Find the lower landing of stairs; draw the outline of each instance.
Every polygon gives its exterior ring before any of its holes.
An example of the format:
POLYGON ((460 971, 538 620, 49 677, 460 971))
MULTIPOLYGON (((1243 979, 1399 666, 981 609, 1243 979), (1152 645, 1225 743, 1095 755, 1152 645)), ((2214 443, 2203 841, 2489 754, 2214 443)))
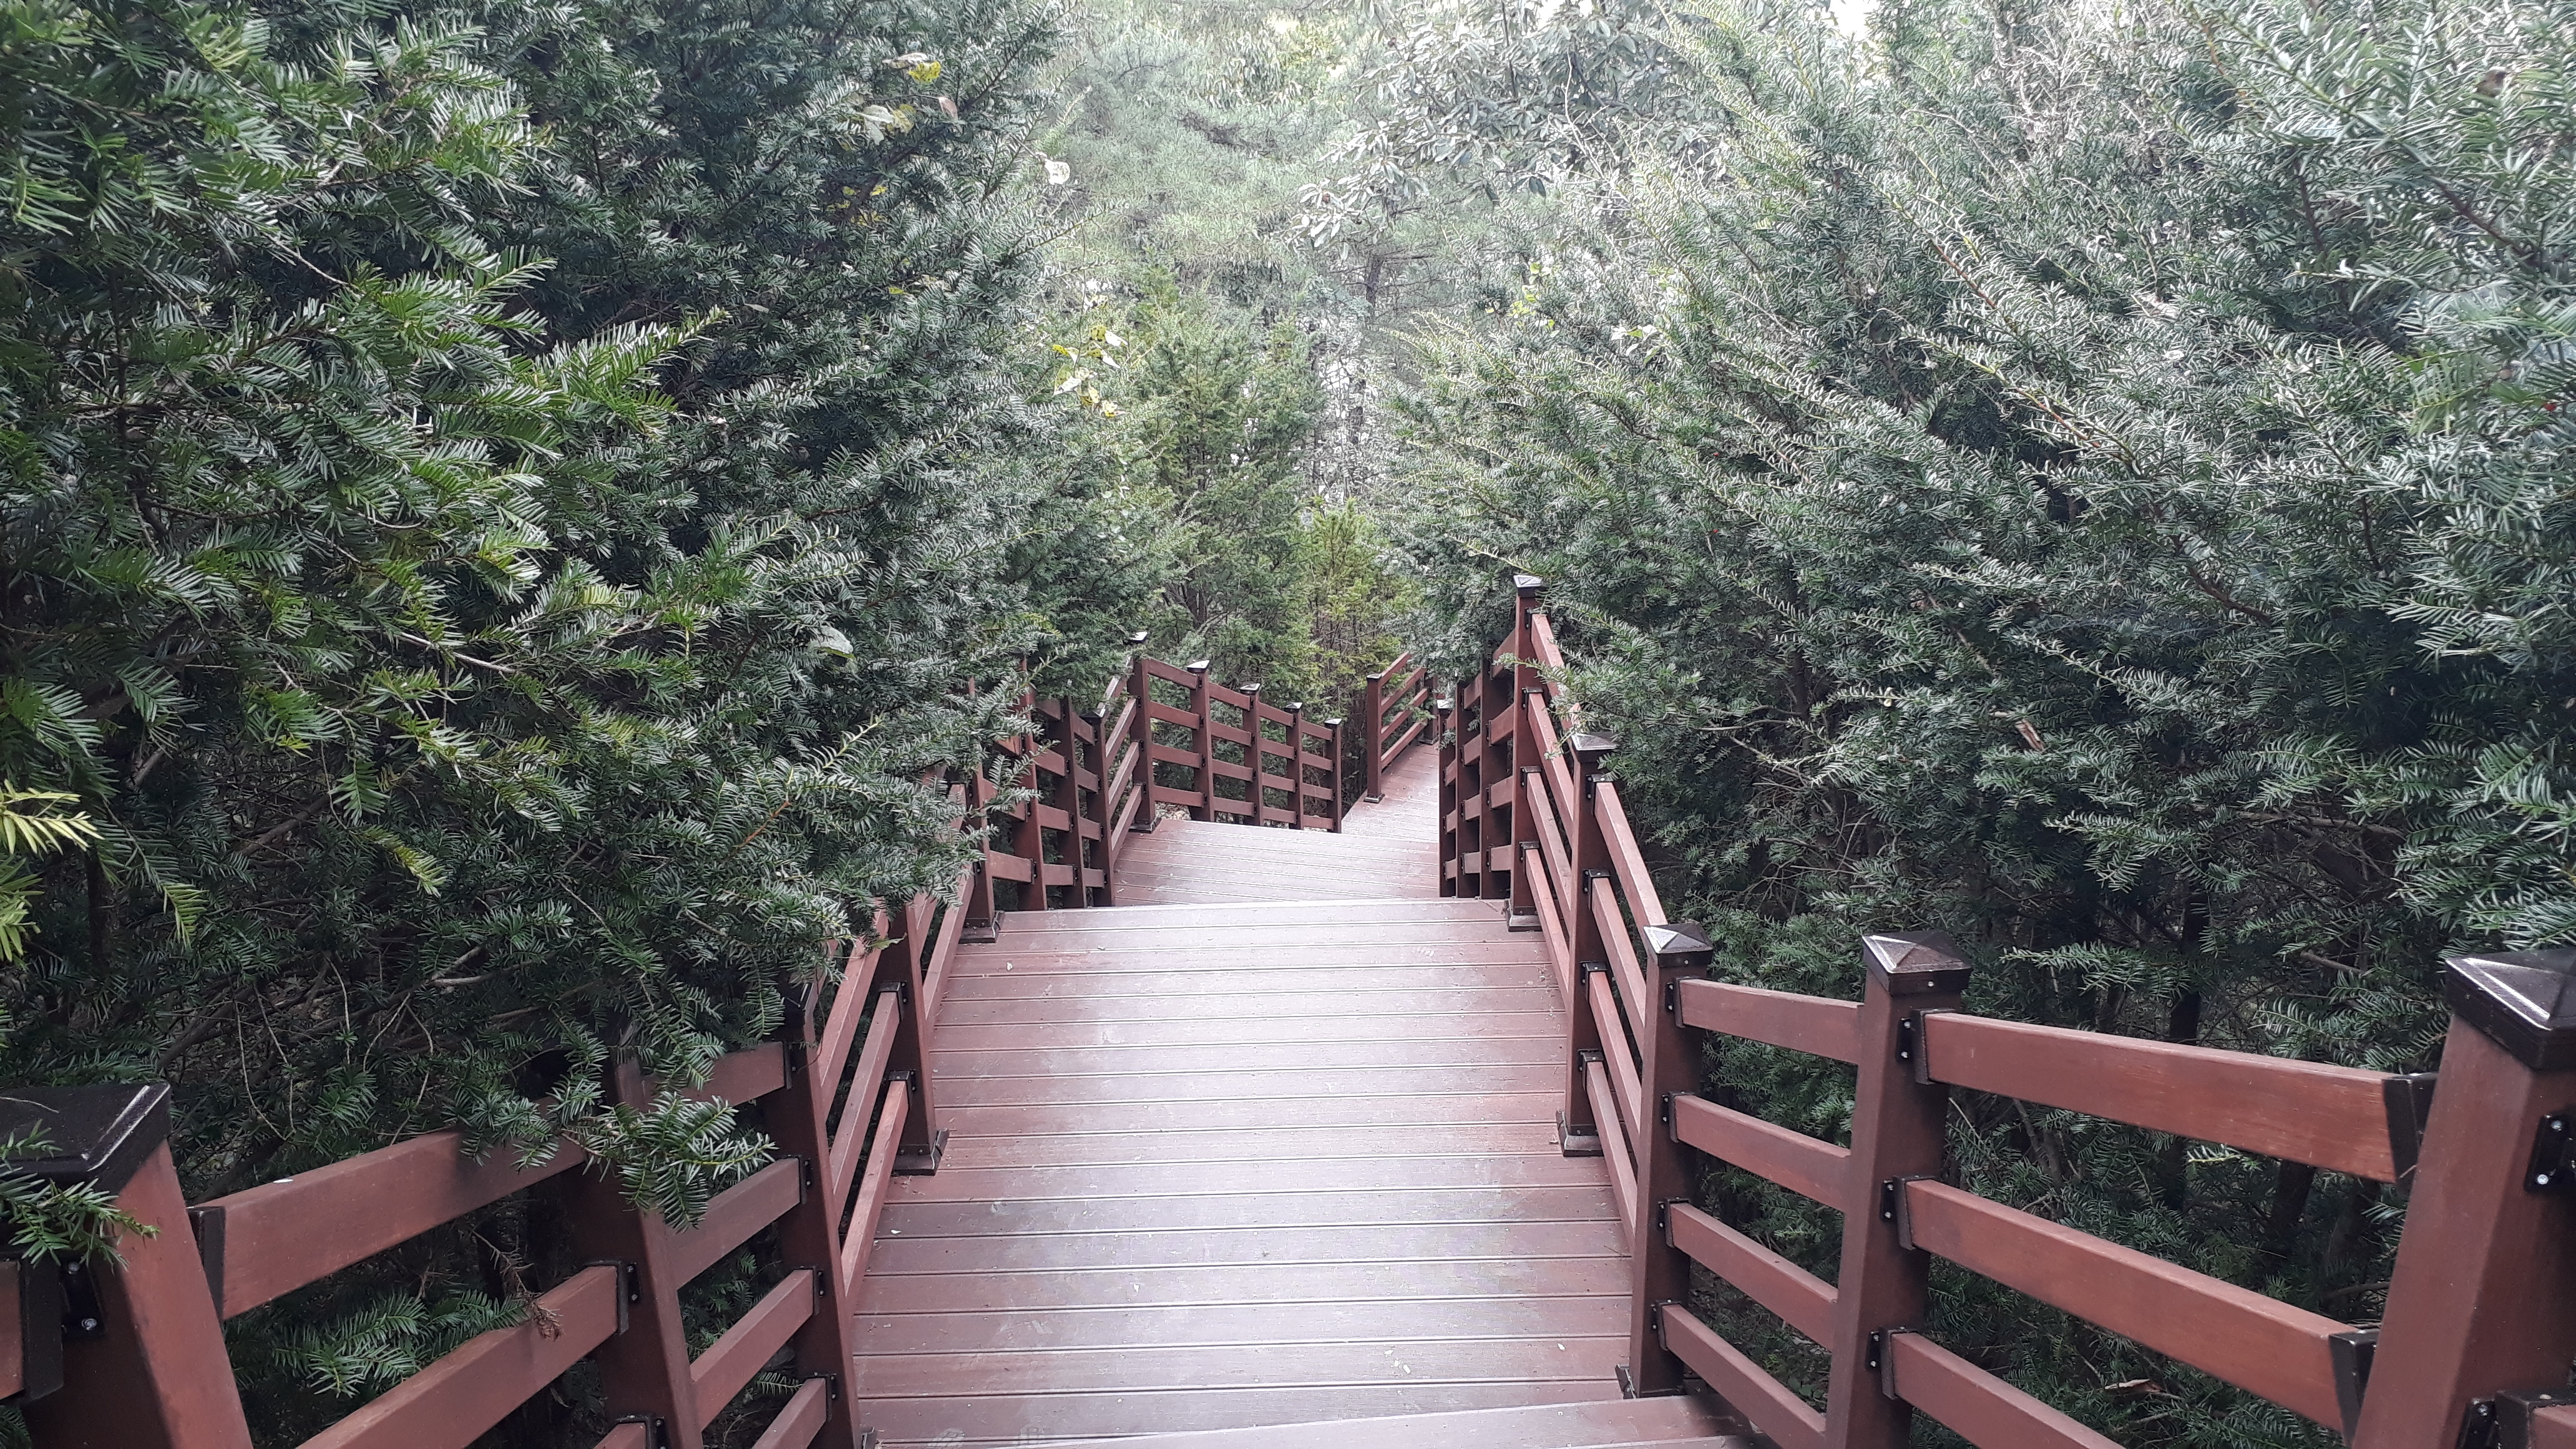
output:
POLYGON ((1700 1398, 1678 1396, 1377 1418, 1365 1418, 1116 1439, 1045 1441, 1042 1449, 1232 1449, 1648 1449, 1754 1449, 1761 1442, 1742 1436, 1741 1427, 1700 1398))

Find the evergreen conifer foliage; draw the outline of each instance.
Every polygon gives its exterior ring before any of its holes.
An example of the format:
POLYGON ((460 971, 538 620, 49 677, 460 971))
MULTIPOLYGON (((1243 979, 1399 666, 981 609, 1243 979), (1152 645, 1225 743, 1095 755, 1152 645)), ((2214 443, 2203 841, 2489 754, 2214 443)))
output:
MULTIPOLYGON (((608 1112, 595 1085, 612 1052, 683 1083, 780 1022, 780 984, 821 970, 823 941, 867 929, 872 903, 948 886, 974 846, 937 776, 984 767, 1028 661, 1099 687, 1099 657, 1152 580, 1122 570, 1116 521, 1029 461, 1056 422, 1022 394, 1032 237, 1014 201, 1027 77, 1050 33, 1028 5, 294 6, 0 4, 0 103, 9 172, 0 208, 0 752, 11 830, 0 838, 0 1076, 14 1082, 173 1079, 183 1174, 199 1199, 454 1123, 492 1151, 539 1157, 567 1130, 648 1206, 683 1221, 768 1151, 758 1132, 677 1098, 608 1112)), ((253 1389, 279 1433, 347 1411, 290 1392, 380 1389, 398 1364, 489 1319, 475 1301, 375 1301, 353 1280, 293 1308, 348 1333, 268 1334, 279 1383, 253 1389)), ((458 1276, 506 1300, 544 1241, 517 1211, 393 1271, 405 1290, 458 1276)))
MULTIPOLYGON (((1440 341, 1408 421, 1420 498, 1407 533, 1456 670, 1501 632, 1505 566, 1549 577, 1593 727, 1621 737, 1620 778, 1656 821, 1692 914, 1724 923, 1721 968, 1770 985, 1848 995, 1858 930, 1946 927, 1988 956, 1972 1006, 1994 1014, 2395 1069, 2430 1067, 2443 1020, 2434 972, 2446 944, 2532 946, 2574 940, 2568 758, 2576 666, 2561 628, 2576 514, 2566 447, 2568 12, 2550 5, 1987 10, 1940 4, 1886 6, 1857 41, 1796 6, 1707 6, 1680 35, 1715 115, 1704 150, 1557 203, 1524 236, 1525 275, 1490 299, 1499 328, 1440 341)), ((2394 1204, 2376 1187, 1998 1103, 1970 1103, 1953 1150, 1979 1190, 2361 1322, 2383 1286, 2394 1204)), ((2088 1421, 2142 1443, 2284 1443, 2312 1430, 1989 1287, 1947 1287, 1942 1332, 2088 1421)), ((1731 1048, 1711 1080, 1742 1104, 1831 1138, 1847 1124, 1849 1079, 1753 1048, 1731 1048)), ((1796 1257, 1829 1260, 1832 1223, 1721 1174, 1712 1198, 1796 1257)), ((1794 1381, 1822 1373, 1774 1332, 1773 1356, 1794 1381)))

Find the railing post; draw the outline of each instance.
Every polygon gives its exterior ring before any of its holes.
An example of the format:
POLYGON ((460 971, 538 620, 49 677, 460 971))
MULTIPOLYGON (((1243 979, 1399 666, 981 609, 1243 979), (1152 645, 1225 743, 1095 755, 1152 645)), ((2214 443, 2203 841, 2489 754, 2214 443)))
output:
POLYGON ((1330 773, 1331 803, 1331 829, 1335 834, 1342 831, 1346 806, 1345 801, 1345 721, 1339 717, 1325 721, 1329 731, 1329 750, 1332 763, 1330 773))
POLYGON ((1597 1023, 1584 997, 1583 981, 1587 964, 1606 962, 1607 953, 1599 923, 1589 908, 1583 882, 1609 876, 1610 856, 1595 808, 1595 795, 1605 760, 1615 743, 1603 736, 1583 734, 1570 737, 1568 748, 1575 764, 1579 805, 1573 831, 1576 908, 1565 922, 1575 965, 1564 1005, 1568 1026, 1563 1074, 1564 1094, 1557 1120, 1561 1151, 1568 1156, 1601 1155, 1605 1143, 1592 1109, 1585 1068, 1587 1058, 1598 1058, 1604 1050, 1597 1023))
POLYGON ((1238 687, 1246 701, 1241 711, 1242 725, 1252 740, 1247 749, 1246 760, 1252 771, 1249 793, 1249 807, 1252 813, 1248 823, 1257 826, 1263 825, 1264 792, 1261 781, 1261 752, 1263 737, 1260 716, 1262 683, 1255 682, 1238 687))
MULTIPOLYGON (((1109 719, 1104 712, 1094 709, 1079 716, 1090 741, 1093 778, 1092 806, 1087 816, 1077 807, 1075 841, 1077 884, 1081 905, 1093 905, 1088 888, 1080 884, 1084 852, 1079 824, 1086 818, 1099 830, 1097 857, 1102 878, 1100 905, 1114 905, 1114 870, 1115 842, 1110 829, 1113 803, 1109 797, 1113 743, 1109 737, 1109 719)), ((1079 807, 1080 793, 1077 781, 1074 797, 1079 807)))
POLYGON ((991 832, 996 828, 986 810, 996 793, 980 766, 969 772, 966 784, 966 819, 976 822, 985 832, 983 850, 972 866, 971 876, 960 904, 965 914, 961 938, 970 942, 989 943, 997 940, 1000 922, 995 881, 989 864, 993 855, 991 832))
POLYGON ((1030 876, 1020 896, 1020 910, 1042 912, 1050 909, 1045 878, 1044 832, 1039 807, 1046 800, 1038 759, 1046 735, 1033 688, 1024 688, 1019 707, 1033 728, 1020 737, 1022 768, 1017 784, 1031 793, 1018 808, 1023 812, 1014 835, 1015 852, 1026 862, 1030 876))
POLYGON ((1630 1356, 1622 1369, 1623 1388, 1629 1398, 1681 1393, 1683 1365, 1663 1347, 1660 1329, 1662 1304, 1689 1302, 1689 1258, 1669 1242, 1668 1207, 1692 1201, 1691 1174, 1685 1171, 1682 1146, 1672 1134, 1673 1098, 1699 1090, 1700 1045, 1695 1033, 1683 1026, 1678 1015, 1678 985, 1684 979, 1704 976, 1714 953, 1707 934, 1696 922, 1640 925, 1638 932, 1651 1000, 1632 1004, 1631 1024, 1640 1037, 1646 1114, 1635 1148, 1637 1193, 1629 1238, 1631 1262, 1630 1356))
MULTIPOLYGON (((1292 786, 1292 829, 1305 829, 1305 755, 1303 749, 1303 701, 1287 705, 1288 716, 1286 727, 1292 786)), ((1256 758, 1256 785, 1261 772, 1256 758)), ((1256 721, 1256 744, 1261 735, 1256 721)))
POLYGON ((1375 802, 1383 799, 1382 759, 1385 735, 1383 718, 1386 670, 1365 676, 1361 735, 1365 754, 1363 765, 1363 794, 1366 801, 1375 802))
MULTIPOLYGON (((1135 753, 1134 775, 1144 795, 1133 818, 1133 829, 1139 832, 1152 832, 1160 817, 1153 795, 1156 767, 1152 755, 1154 722, 1151 716, 1152 680, 1144 647, 1149 636, 1141 631, 1131 637, 1130 692, 1134 702, 1131 731, 1135 753)), ((1104 810, 1113 809, 1114 805, 1104 805, 1104 810)))
POLYGON ((1923 1325, 1928 1303, 1928 1255, 1903 1243, 1897 1213, 1903 1178, 1937 1176, 1943 1167, 1946 1087, 1916 1081, 1914 1040, 1920 1011, 1957 1009, 1971 970, 1945 932, 1868 936, 1864 941, 1866 981, 1859 1024, 1859 1067, 1844 1208, 1842 1251, 1833 1313, 1826 1442, 1838 1449, 1905 1449, 1912 1409, 1882 1392, 1880 1375, 1870 1364, 1873 1334, 1923 1325))
MULTIPOLYGON (((860 1442, 848 1390, 854 1346, 853 1304, 841 1278, 839 1204, 824 1180, 830 1158, 829 1116, 840 1084, 822 1077, 815 1059, 823 982, 818 978, 803 990, 787 1025, 789 1084, 764 1106, 763 1122, 785 1154, 802 1159, 805 1186, 798 1202, 778 1222, 779 1247, 788 1268, 809 1267, 815 1272, 820 1295, 816 1310, 792 1339, 795 1366, 802 1375, 830 1380, 825 1423, 817 1442, 835 1449, 857 1449, 860 1442)), ((852 972, 842 980, 842 993, 868 989, 852 972)), ((878 938, 885 935, 888 922, 880 911, 872 929, 878 938)), ((866 1130, 864 1121, 849 1130, 866 1130)))
MULTIPOLYGON (((644 1417, 660 1428, 655 1440, 669 1449, 701 1449, 703 1441, 681 1306, 679 1265, 672 1261, 672 1229, 653 1213, 639 1211, 627 1200, 616 1176, 585 1168, 555 1178, 580 1257, 626 1264, 629 1297, 627 1327, 594 1351, 607 1418, 644 1417)), ((609 1103, 644 1110, 651 1104, 637 1059, 621 1050, 608 1071, 609 1103)))
POLYGON ((2356 1449, 2410 1449, 2471 1444, 2463 1428, 2496 1393, 2565 1388, 2576 1336, 2576 1130, 2576 948, 2451 958, 2445 992, 2453 1011, 2377 1344, 2352 1442, 2356 1449))
POLYGON ((1187 666, 1193 677, 1192 706, 1196 719, 1198 762, 1198 781, 1201 797, 1195 818, 1213 823, 1216 819, 1215 765, 1210 660, 1200 659, 1187 666))
POLYGON ((926 1039, 931 1026, 929 984, 932 910, 907 908, 904 932, 877 954, 874 971, 863 989, 876 994, 891 985, 900 991, 901 1010, 888 1060, 887 1075, 910 1074, 909 1104, 892 1169, 898 1175, 931 1175, 937 1171, 950 1133, 937 1125, 936 1090, 926 1039))
POLYGON ((1063 852, 1072 872, 1067 904, 1078 909, 1090 905, 1084 879, 1085 851, 1082 824, 1084 818, 1079 781, 1083 740, 1083 719, 1071 698, 1058 698, 1053 722, 1056 747, 1064 765, 1058 781, 1054 804, 1066 817, 1063 852))
POLYGON ((1536 687, 1519 688, 1515 696, 1513 779, 1512 885, 1507 913, 1509 929, 1516 931, 1540 930, 1536 898, 1537 886, 1528 862, 1539 841, 1536 814, 1530 807, 1531 796, 1546 789, 1536 752, 1522 743, 1538 738, 1529 716, 1548 707, 1544 691, 1536 687))
POLYGON ((62 1387, 22 1407, 36 1444, 48 1449, 246 1449, 251 1440, 206 1272, 194 1242, 170 1147, 169 1088, 155 1085, 13 1089, 0 1098, 0 1135, 41 1128, 48 1144, 45 1157, 12 1159, 10 1170, 63 1185, 89 1184, 115 1194, 117 1206, 157 1232, 149 1238, 128 1231, 115 1244, 123 1266, 62 1265, 62 1272, 91 1284, 97 1301, 96 1327, 62 1343, 62 1387))
POLYGON ((1456 897, 1460 888, 1458 852, 1461 804, 1459 782, 1460 744, 1456 737, 1454 698, 1440 698, 1433 701, 1434 726, 1437 754, 1435 759, 1438 838, 1436 846, 1439 894, 1443 897, 1456 897))

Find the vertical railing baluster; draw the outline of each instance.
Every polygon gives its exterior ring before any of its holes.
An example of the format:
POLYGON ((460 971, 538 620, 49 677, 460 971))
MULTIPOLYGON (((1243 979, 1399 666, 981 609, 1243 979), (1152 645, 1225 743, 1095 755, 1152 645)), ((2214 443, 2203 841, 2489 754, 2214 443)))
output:
POLYGON ((1187 666, 1193 676, 1192 707, 1196 721, 1198 764, 1198 781, 1201 797, 1195 819, 1215 822, 1217 802, 1214 746, 1215 742, 1210 659, 1200 659, 1187 666))
POLYGON ((1837 1293, 1831 1324, 1827 1443, 1837 1449, 1904 1449, 1912 1409, 1884 1394, 1871 1360, 1873 1334, 1923 1325, 1928 1303, 1928 1255, 1904 1244, 1898 1219, 1904 1178, 1937 1176, 1943 1167, 1946 1087, 1916 1081, 1915 1020, 1921 1011, 1957 1009, 1970 971, 1946 933, 1872 935, 1863 939, 1866 977, 1859 1027, 1859 1060, 1837 1293))
POLYGON ((2452 1012, 2388 1297, 2352 1442, 2356 1449, 2409 1449, 2479 1442, 2463 1432, 2479 1401, 2508 1391, 2565 1390, 2570 1356, 2576 1354, 2576 1195, 2564 1175, 2576 1164, 2576 949, 2454 957, 2444 982, 2452 1012))
MULTIPOLYGON (((1604 1136, 1594 1114, 1585 1074, 1586 1059, 1598 1059, 1604 1050, 1597 1022, 1584 997, 1583 983, 1586 966, 1607 961, 1600 924, 1589 907, 1587 894, 1579 885, 1573 896, 1576 905, 1565 921, 1575 965, 1564 1005, 1568 1027, 1563 1064, 1563 1096, 1557 1122, 1561 1149, 1568 1156, 1599 1155, 1604 1149, 1604 1136)), ((1573 825, 1573 876, 1578 883, 1609 875, 1610 855, 1595 806, 1595 792, 1614 742, 1596 735, 1577 735, 1568 740, 1576 771, 1578 807, 1573 825)))
POLYGON ((1670 1395, 1682 1391, 1682 1365, 1664 1349, 1660 1329, 1661 1305, 1689 1301, 1689 1258, 1669 1242, 1668 1206, 1691 1201, 1691 1181, 1682 1146, 1671 1133, 1673 1098, 1698 1091, 1700 1071, 1699 1040, 1678 1018, 1677 989, 1683 979, 1704 976, 1714 953, 1706 932, 1694 922, 1641 925, 1637 933, 1650 1001, 1629 1004, 1629 1021, 1642 1049, 1641 1079, 1645 1089, 1644 1115, 1636 1145, 1637 1198, 1629 1238, 1631 1257, 1631 1305, 1628 1360, 1622 1367, 1623 1388, 1629 1397, 1670 1395))

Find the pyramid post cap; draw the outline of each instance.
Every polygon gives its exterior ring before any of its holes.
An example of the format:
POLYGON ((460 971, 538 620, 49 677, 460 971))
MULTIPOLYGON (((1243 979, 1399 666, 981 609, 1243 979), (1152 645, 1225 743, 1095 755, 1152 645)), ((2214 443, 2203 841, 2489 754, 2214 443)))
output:
POLYGON ((1212 661, 1208 659, 1203 658, 1191 662, 1184 667, 1191 672, 1204 673, 1210 669, 1212 661))
POLYGON ((1523 599, 1535 599, 1543 593, 1545 586, 1545 581, 1542 577, 1526 573, 1514 573, 1513 584, 1516 594, 1523 599))
POLYGON ((1703 969, 1713 958, 1713 945, 1707 931, 1698 923, 1690 920, 1640 926, 1639 933, 1646 950, 1664 968, 1703 969))
POLYGON ((40 1133, 44 1146, 26 1149, 6 1159, 8 1169, 58 1185, 94 1185, 111 1193, 121 1190, 154 1150, 166 1140, 170 1131, 169 1085, 155 1082, 142 1084, 17 1087, 0 1094, 0 1139, 40 1133))
POLYGON ((2576 1068, 2576 947, 2533 951, 2467 954, 2446 959, 2445 999, 2456 1014, 2536 1072, 2576 1068))
POLYGON ((1955 994, 1965 989, 1972 970, 1948 932, 1938 931, 1875 934, 1864 937, 1864 953, 1872 979, 1893 995, 1955 994))

